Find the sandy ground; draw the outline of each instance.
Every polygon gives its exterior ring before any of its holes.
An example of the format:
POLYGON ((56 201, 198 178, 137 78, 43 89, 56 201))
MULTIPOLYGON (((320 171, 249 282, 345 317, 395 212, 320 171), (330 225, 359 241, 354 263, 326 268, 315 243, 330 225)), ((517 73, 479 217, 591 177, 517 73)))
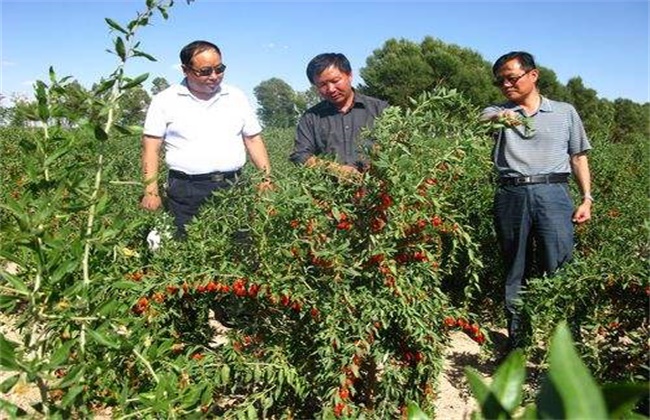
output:
MULTIPOLYGON (((436 419, 447 420, 463 420, 470 419, 472 413, 477 407, 466 380, 464 370, 465 366, 471 366, 488 379, 497 367, 489 358, 482 354, 480 346, 462 332, 452 332, 450 345, 444 363, 444 370, 439 382, 438 397, 436 405, 436 419)), ((24 409, 33 418, 40 418, 35 416, 31 405, 41 400, 37 388, 22 381, 8 394, 0 393, 0 397, 24 409)), ((11 322, 7 317, 0 313, 0 331, 7 338, 14 341, 21 341, 11 326, 11 322)), ((504 337, 502 332, 491 331, 490 334, 495 341, 504 337)), ((0 371, 0 383, 12 375, 10 372, 0 371)), ((5 413, 0 412, 0 419, 8 418, 5 413)), ((110 415, 100 415, 96 418, 110 418, 110 415)))
MULTIPOLYGON (((498 366, 493 357, 481 352, 481 347, 463 332, 455 331, 451 333, 451 341, 446 353, 443 372, 439 381, 438 397, 435 406, 435 418, 443 420, 463 420, 470 419, 473 411, 479 409, 472 394, 465 376, 465 367, 471 367, 478 371, 483 377, 489 379, 498 366)), ((500 331, 489 331, 489 335, 498 348, 503 348, 506 338, 504 329, 500 331)))

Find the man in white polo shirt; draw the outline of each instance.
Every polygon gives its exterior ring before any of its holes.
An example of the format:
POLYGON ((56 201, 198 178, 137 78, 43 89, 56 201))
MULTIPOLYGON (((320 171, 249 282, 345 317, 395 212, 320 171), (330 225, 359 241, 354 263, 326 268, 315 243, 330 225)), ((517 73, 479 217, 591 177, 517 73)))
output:
MULTIPOLYGON (((246 97, 239 89, 222 83, 226 67, 223 63, 220 49, 208 41, 194 41, 184 47, 179 54, 185 79, 179 84, 173 85, 153 97, 146 116, 142 142, 142 167, 146 188, 140 205, 145 209, 155 211, 162 205, 158 183, 159 155, 164 144, 165 160, 169 170, 167 196, 167 207, 174 217, 178 237, 185 237, 185 226, 198 212, 200 207, 212 194, 215 190, 233 185, 240 175, 248 154, 253 164, 267 175, 270 173, 270 164, 266 148, 261 135, 262 129, 255 114, 246 97)), ((265 189, 270 185, 266 183, 260 186, 265 189)))

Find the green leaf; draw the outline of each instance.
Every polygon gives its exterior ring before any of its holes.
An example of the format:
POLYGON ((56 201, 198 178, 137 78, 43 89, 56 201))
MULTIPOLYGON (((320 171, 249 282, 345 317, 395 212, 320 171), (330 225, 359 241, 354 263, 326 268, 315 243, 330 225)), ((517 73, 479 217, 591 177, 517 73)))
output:
POLYGON ((133 56, 136 57, 143 57, 153 62, 157 62, 157 59, 150 55, 146 53, 139 51, 133 51, 133 56))
POLYGON ((10 415, 10 418, 17 418, 18 416, 23 417, 27 415, 26 411, 14 404, 4 399, 0 398, 0 413, 5 413, 10 415))
POLYGON ((407 408, 407 419, 410 420, 430 420, 430 416, 429 418, 420 408, 415 402, 412 401, 408 403, 407 408))
POLYGON ((471 389, 480 406, 481 412, 485 418, 493 419, 504 418, 508 417, 508 414, 504 407, 502 407, 497 397, 475 369, 468 367, 464 369, 471 389))
POLYGON ((49 79, 53 85, 57 83, 56 78, 56 74, 54 70, 53 66, 50 66, 48 70, 49 79))
POLYGON ((0 366, 5 370, 19 370, 20 367, 16 359, 15 349, 19 345, 15 343, 6 339, 4 334, 0 334, 0 366))
POLYGON ((13 292, 20 294, 24 296, 28 296, 30 292, 26 284, 17 276, 6 272, 1 272, 0 279, 5 280, 13 287, 13 292))
POLYGON ((79 265, 79 261, 75 260, 68 260, 68 261, 61 263, 57 268, 51 275, 51 282, 57 282, 67 274, 75 271, 79 265))
POLYGON ((56 350, 50 358, 50 360, 48 364, 48 368, 52 370, 59 367, 67 361, 70 352, 70 348, 74 345, 74 340, 69 340, 61 345, 56 350))
POLYGON ((115 349, 119 348, 120 347, 118 343, 114 341, 110 340, 104 335, 97 331, 91 329, 87 329, 86 331, 91 338, 97 343, 103 346, 109 347, 115 349))
POLYGON ((65 394, 61 402, 62 407, 66 407, 72 403, 74 403, 75 398, 83 391, 84 387, 83 385, 78 385, 71 387, 65 394))
POLYGON ((118 23, 113 20, 109 18, 105 18, 106 23, 112 28, 115 30, 120 32, 126 35, 128 35, 128 32, 119 25, 118 23))
POLYGON ((222 385, 226 385, 229 383, 230 379, 230 369, 228 365, 226 364, 224 364, 221 370, 221 377, 222 385))
POLYGON ((100 317, 105 316, 111 313, 118 307, 120 303, 118 301, 114 300, 107 300, 109 301, 102 302, 102 304, 96 309, 95 313, 100 317))
POLYGON ((75 383, 82 381, 85 370, 84 366, 79 364, 71 368, 66 375, 57 386, 62 389, 66 388, 75 383))
POLYGON ((95 125, 94 130, 94 134, 96 139, 102 141, 104 141, 108 139, 108 135, 100 125, 95 125))
POLYGON ((525 379, 525 359, 522 350, 516 350, 509 354, 508 358, 501 364, 493 376, 493 380, 490 387, 495 394, 506 411, 511 413, 520 405, 523 398, 523 393, 522 389, 525 379))
POLYGON ((149 73, 145 73, 145 74, 140 75, 134 79, 133 79, 121 86, 122 90, 126 90, 139 85, 143 82, 149 77, 149 73))
POLYGON ((259 418, 257 411, 252 403, 247 407, 247 415, 248 419, 255 420, 259 418))
POLYGON ((0 295, 0 309, 7 311, 9 313, 14 310, 17 305, 24 300, 20 296, 8 295, 0 295))
POLYGON ((626 418, 632 411, 635 407, 637 403, 642 397, 650 395, 650 388, 647 383, 643 384, 639 383, 623 383, 619 384, 610 384, 604 385, 602 389, 608 412, 610 418, 626 418))
POLYGON ((116 40, 115 41, 115 51, 122 61, 126 61, 126 51, 125 47, 124 42, 121 37, 118 36, 116 40))
POLYGON ((548 380, 543 384, 538 405, 538 412, 541 418, 564 418, 569 419, 592 418, 607 418, 607 412, 603 396, 595 381, 578 355, 574 348, 572 339, 566 323, 562 322, 557 327, 552 340, 549 353, 549 365, 548 380))
POLYGON ((3 381, 0 385, 0 392, 5 393, 9 393, 19 380, 20 378, 20 374, 16 374, 14 375, 9 377, 3 381))
POLYGON ((61 147, 54 151, 45 159, 44 164, 47 166, 51 166, 51 164, 64 155, 71 151, 71 146, 63 146, 65 147, 61 147))
POLYGON ((118 124, 113 125, 113 127, 116 131, 123 135, 128 136, 133 135, 133 134, 129 127, 125 127, 125 126, 118 124))
MULTIPOLYGON (((166 21, 169 17, 169 15, 166 9, 167 8, 158 7, 158 9, 161 14, 166 21)), ((188 1, 189 3, 189 0, 188 1)))
POLYGON ((47 100, 46 85, 40 80, 36 82, 36 96, 38 104, 38 116, 41 121, 46 122, 50 117, 50 113, 47 100))
POLYGON ((115 79, 111 79, 106 81, 105 81, 100 84, 95 91, 95 95, 97 95, 97 96, 111 88, 115 83, 116 81, 115 79))

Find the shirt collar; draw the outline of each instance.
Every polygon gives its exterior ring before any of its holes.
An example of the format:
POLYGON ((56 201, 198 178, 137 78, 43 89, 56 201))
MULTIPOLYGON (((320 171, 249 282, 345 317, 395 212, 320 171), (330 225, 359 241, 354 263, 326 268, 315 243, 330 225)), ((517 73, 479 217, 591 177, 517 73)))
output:
MULTIPOLYGON (((354 94, 352 107, 349 109, 351 110, 355 108, 367 108, 367 96, 360 93, 353 89, 354 94)), ((339 112, 337 107, 335 105, 328 101, 324 101, 327 105, 328 107, 337 112, 339 112)))
MULTIPOLYGON (((550 100, 544 96, 540 95, 541 100, 538 112, 553 112, 553 108, 550 100)), ((514 111, 520 111, 523 109, 522 106, 515 103, 511 101, 506 102, 506 107, 514 111)))
MULTIPOLYGON (((178 86, 177 91, 179 95, 187 96, 191 96, 191 93, 187 84, 187 78, 184 78, 178 86)), ((219 84, 219 89, 211 99, 212 100, 220 96, 229 94, 228 86, 223 84, 219 84)))
POLYGON ((552 112, 553 110, 552 105, 550 100, 543 96, 541 96, 541 103, 539 109, 539 111, 544 112, 552 112))

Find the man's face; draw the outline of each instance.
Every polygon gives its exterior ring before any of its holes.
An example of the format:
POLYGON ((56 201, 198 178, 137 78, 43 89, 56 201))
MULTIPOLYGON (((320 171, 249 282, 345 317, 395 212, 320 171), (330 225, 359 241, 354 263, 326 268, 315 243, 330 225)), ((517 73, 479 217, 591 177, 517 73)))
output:
POLYGON ((533 69, 526 72, 517 59, 513 59, 505 63, 498 71, 495 83, 501 90, 505 97, 516 103, 521 101, 534 91, 538 77, 538 69, 533 69))
POLYGON ((334 66, 330 66, 314 78, 314 84, 322 98, 332 103, 339 109, 344 108, 350 104, 353 98, 352 81, 352 73, 348 74, 341 71, 334 66))
POLYGON ((183 70, 190 88, 194 92, 205 95, 212 95, 217 91, 224 77, 224 73, 225 69, 221 67, 222 63, 221 56, 214 50, 207 50, 195 55, 192 59, 190 66, 184 66, 183 70))

